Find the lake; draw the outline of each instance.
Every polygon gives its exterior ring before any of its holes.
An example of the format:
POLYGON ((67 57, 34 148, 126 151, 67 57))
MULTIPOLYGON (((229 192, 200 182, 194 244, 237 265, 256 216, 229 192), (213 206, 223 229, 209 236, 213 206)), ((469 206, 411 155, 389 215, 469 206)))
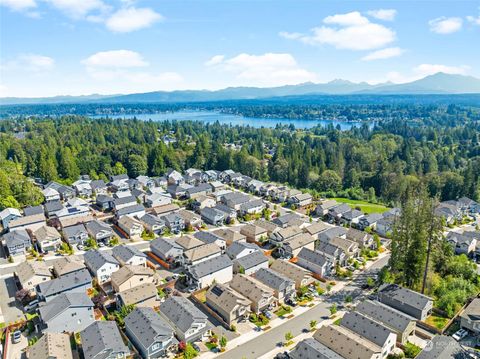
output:
POLYGON ((200 121, 206 123, 214 123, 218 121, 221 124, 226 124, 257 127, 274 128, 277 124, 286 125, 294 124, 295 128, 306 129, 319 125, 325 126, 331 124, 335 126, 339 125, 342 130, 347 130, 355 126, 359 127, 361 123, 355 122, 350 122, 335 120, 309 120, 278 118, 252 118, 239 115, 222 113, 214 111, 191 111, 185 111, 145 114, 138 114, 100 115, 90 116, 93 118, 118 118, 131 119, 135 117, 140 120, 149 121, 147 120, 158 121, 181 121, 185 120, 196 121, 200 121))

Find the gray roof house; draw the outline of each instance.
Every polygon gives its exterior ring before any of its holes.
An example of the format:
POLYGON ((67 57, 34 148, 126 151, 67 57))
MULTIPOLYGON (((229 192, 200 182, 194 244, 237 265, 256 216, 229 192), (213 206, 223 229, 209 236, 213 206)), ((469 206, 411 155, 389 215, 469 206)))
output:
POLYGON ((322 277, 329 276, 332 272, 334 266, 333 262, 328 259, 324 254, 318 251, 313 251, 307 248, 302 248, 297 256, 297 260, 296 264, 322 277))
POLYGON ((157 256, 161 259, 168 262, 177 262, 182 260, 183 256, 183 248, 178 244, 174 240, 165 238, 157 238, 150 242, 150 249, 153 253, 153 254, 157 256))
POLYGON ((227 248, 225 252, 232 260, 237 259, 257 251, 261 251, 260 247, 257 245, 253 243, 243 242, 234 242, 228 247, 227 248))
POLYGON ((83 269, 71 273, 65 274, 60 277, 41 283, 36 286, 36 291, 39 298, 48 302, 58 295, 69 292, 78 293, 82 292, 84 293, 92 287, 92 279, 90 274, 87 269, 83 269))
POLYGON ((88 232, 84 225, 85 224, 78 224, 76 225, 75 225, 63 228, 62 233, 63 233, 63 237, 67 243, 68 242, 70 245, 74 245, 83 244, 88 238, 88 232))
POLYGON ((146 307, 136 307, 125 319, 125 331, 127 336, 143 358, 156 358, 164 356, 175 348, 178 342, 174 336, 174 332, 171 326, 156 312, 152 308, 146 307))
POLYGON ((475 298, 465 309, 460 316, 460 323, 461 327, 466 329, 476 334, 480 333, 480 298, 475 298))
POLYGON ((124 207, 116 211, 115 215, 117 219, 121 218, 122 216, 139 217, 143 216, 146 212, 145 213, 145 208, 143 205, 139 204, 135 204, 130 206, 124 207))
POLYGON ((394 308, 414 317, 415 318, 421 320, 425 320, 427 316, 431 313, 433 306, 433 299, 419 293, 395 284, 385 284, 379 288, 378 295, 378 301, 394 308))
POLYGON ((85 359, 114 359, 123 358, 130 354, 130 351, 123 341, 122 337, 115 321, 96 321, 80 332, 81 341, 81 345, 85 359))
POLYGON ((97 279, 100 284, 109 281, 111 277, 111 274, 119 269, 119 263, 109 252, 105 251, 93 250, 88 250, 84 255, 84 261, 86 266, 97 279))
POLYGON ((177 213, 169 213, 159 218, 161 218, 164 221, 166 225, 170 230, 170 231, 174 233, 178 233, 184 229, 185 227, 185 222, 183 218, 177 213))
POLYGON ((255 278, 261 282, 274 290, 274 294, 276 298, 280 301, 285 300, 291 297, 295 296, 296 291, 295 288, 295 282, 287 277, 271 269, 262 268, 255 273, 255 278))
POLYGON ((18 218, 23 217, 22 216, 19 210, 15 208, 6 208, 0 212, 0 220, 4 229, 8 229, 8 225, 10 221, 18 218))
POLYGON ((217 245, 220 249, 224 250, 226 247, 226 240, 223 238, 214 234, 213 232, 201 231, 199 231, 194 234, 194 238, 195 238, 201 241, 205 244, 213 244, 217 245))
POLYGON ((82 330, 92 323, 94 322, 94 305, 93 303, 86 293, 62 293, 46 303, 42 303, 39 308, 39 311, 43 326, 42 329, 45 332, 59 333, 66 332, 77 332, 82 330))
POLYGON ((112 255, 122 266, 127 265, 139 265, 146 266, 146 261, 147 257, 146 254, 141 251, 135 246, 123 245, 115 246, 112 250, 112 255))
POLYGON ((182 341, 189 342, 200 340, 206 335, 209 329, 207 316, 202 312, 190 301, 186 298, 178 296, 171 296, 164 301, 160 306, 160 313, 163 317, 175 331, 177 338, 182 341))
POLYGON ((289 354, 289 358, 292 359, 344 359, 344 357, 338 354, 313 338, 308 338, 299 342, 295 347, 289 354))
POLYGON ((25 229, 19 229, 15 230, 12 230, 3 236, 4 244, 8 251, 8 254, 12 256, 23 254, 26 254, 27 250, 32 247, 31 239, 29 235, 25 229))
POLYGON ((441 335, 437 335, 429 342, 425 348, 415 359, 466 359, 470 357, 465 351, 461 345, 454 339, 450 336, 441 335))
POLYGON ((220 225, 224 222, 225 218, 225 213, 215 208, 208 207, 204 207, 206 208, 201 209, 200 214, 203 221, 210 224, 215 225, 220 225))
POLYGON ((219 283, 217 283, 208 289, 206 296, 206 304, 219 315, 223 320, 223 321, 229 325, 241 318, 247 318, 250 312, 251 302, 249 299, 227 286, 219 283))
POLYGON ((100 241, 105 243, 109 241, 113 235, 113 231, 109 225, 103 222, 97 220, 93 220, 85 224, 88 233, 94 240, 98 242, 100 241))
POLYGON ((147 231, 151 233, 158 234, 164 233, 163 232, 165 228, 165 222, 161 219, 158 217, 151 214, 144 214, 146 215, 140 217, 139 219, 142 223, 147 231))
POLYGON ((56 260, 53 265, 53 270, 54 274, 58 277, 84 269, 86 269, 84 262, 79 259, 75 259, 75 257, 71 256, 65 256, 67 257, 62 257, 56 260))
POLYGON ((106 211, 110 210, 114 208, 114 199, 110 196, 103 194, 99 194, 96 196, 95 203, 102 211, 106 211))
POLYGON ((222 255, 210 258, 191 266, 187 270, 187 275, 192 284, 198 288, 204 288, 212 284, 214 281, 218 283, 225 283, 230 281, 233 276, 233 263, 227 255, 222 255))
POLYGON ((70 337, 68 334, 58 333, 45 333, 37 342, 27 348, 26 357, 30 359, 73 359, 72 351, 70 341, 70 337))
POLYGON ((253 252, 249 254, 233 260, 233 273, 243 273, 247 275, 250 275, 255 273, 262 268, 268 268, 269 261, 267 257, 264 255, 263 251, 258 250, 253 252))
POLYGON ((416 325, 416 319, 404 313, 377 301, 365 300, 357 305, 356 311, 371 318, 377 322, 381 323, 386 327, 397 334, 397 342, 404 343, 408 342, 408 337, 414 332, 416 325))

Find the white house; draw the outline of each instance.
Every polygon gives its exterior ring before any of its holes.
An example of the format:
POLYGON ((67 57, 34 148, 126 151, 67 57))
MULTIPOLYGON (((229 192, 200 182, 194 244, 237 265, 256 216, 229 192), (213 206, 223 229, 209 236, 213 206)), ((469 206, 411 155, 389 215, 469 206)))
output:
POLYGON ((89 250, 84 254, 84 258, 85 264, 92 274, 96 277, 99 284, 102 284, 106 282, 110 281, 112 273, 118 270, 120 266, 118 261, 109 253, 105 251, 89 250))

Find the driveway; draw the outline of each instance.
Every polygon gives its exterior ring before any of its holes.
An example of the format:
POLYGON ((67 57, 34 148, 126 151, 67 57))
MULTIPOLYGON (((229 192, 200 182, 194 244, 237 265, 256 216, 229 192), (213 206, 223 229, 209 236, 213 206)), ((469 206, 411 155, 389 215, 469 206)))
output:
POLYGON ((16 321, 20 319, 24 319, 24 315, 20 305, 16 302, 15 298, 15 294, 17 289, 13 276, 6 276, 0 278, 0 303, 3 320, 0 315, 0 322, 8 323, 16 321))
POLYGON ((21 336, 21 340, 19 343, 13 344, 12 342, 11 335, 14 333, 10 333, 10 336, 8 346, 8 350, 7 354, 6 359, 22 359, 26 358, 26 355, 24 351, 28 346, 28 340, 26 336, 25 336, 23 332, 21 336))

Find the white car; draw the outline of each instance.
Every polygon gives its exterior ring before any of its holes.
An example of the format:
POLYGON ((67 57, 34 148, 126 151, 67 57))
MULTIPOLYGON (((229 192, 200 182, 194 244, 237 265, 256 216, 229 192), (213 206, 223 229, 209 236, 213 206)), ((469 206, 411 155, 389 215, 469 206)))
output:
POLYGON ((37 308, 39 304, 39 301, 35 299, 29 303, 24 307, 25 312, 29 312, 37 308))
POLYGON ((459 341, 466 337, 469 333, 468 330, 464 329, 460 329, 451 336, 456 340, 459 341))

